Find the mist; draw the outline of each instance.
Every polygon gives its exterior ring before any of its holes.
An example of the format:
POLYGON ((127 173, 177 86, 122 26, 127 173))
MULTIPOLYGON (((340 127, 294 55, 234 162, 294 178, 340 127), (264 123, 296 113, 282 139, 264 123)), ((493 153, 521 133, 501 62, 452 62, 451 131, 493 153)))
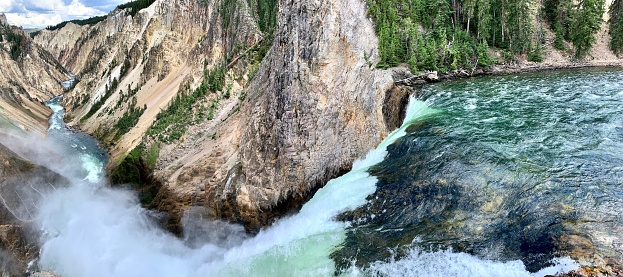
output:
MULTIPOLYGON (((35 138, 0 137, 0 142, 39 165, 45 166, 65 177, 64 184, 48 186, 43 190, 31 190, 35 204, 29 222, 37 231, 40 253, 37 263, 38 270, 47 270, 66 277, 82 276, 327 276, 336 274, 336 264, 330 255, 344 243, 349 223, 334 220, 340 213, 357 208, 366 203, 366 198, 376 190, 377 179, 367 173, 368 168, 383 160, 387 153, 387 146, 404 135, 406 127, 417 118, 434 112, 423 103, 412 99, 403 127, 391 134, 362 160, 355 163, 351 172, 330 181, 296 214, 279 220, 253 237, 248 236, 241 226, 210 219, 202 207, 187 208, 182 219, 183 237, 173 236, 156 223, 154 212, 141 207, 135 192, 127 189, 111 188, 104 171, 107 160, 93 138, 61 128, 53 129, 59 122, 53 122, 48 139, 35 138)), ((392 271, 378 268, 395 268, 405 264, 394 260, 375 264, 369 269, 352 269, 344 274, 358 276, 392 271)), ((531 276, 519 261, 501 264, 502 268, 522 272, 516 276, 531 276)), ((485 267, 489 262, 470 256, 458 256, 462 259, 469 259, 469 263, 485 267)), ((414 255, 409 258, 419 261, 422 255, 414 255)), ((440 258, 439 263, 447 262, 440 258)))
POLYGON ((0 142, 12 151, 36 164, 50 169, 64 177, 60 182, 51 184, 44 178, 34 175, 18 188, 19 197, 12 197, 13 201, 6 205, 16 218, 34 230, 40 245, 39 270, 48 270, 63 276, 195 276, 203 265, 222 260, 227 249, 240 245, 247 236, 242 226, 235 225, 209 219, 202 208, 197 207, 189 209, 182 220, 185 232, 183 238, 178 238, 160 227, 156 222, 154 212, 142 208, 134 191, 120 188, 111 188, 104 174, 102 160, 73 149, 83 150, 80 145, 65 147, 59 144, 59 139, 45 139, 35 136, 12 135, 2 134, 0 142))

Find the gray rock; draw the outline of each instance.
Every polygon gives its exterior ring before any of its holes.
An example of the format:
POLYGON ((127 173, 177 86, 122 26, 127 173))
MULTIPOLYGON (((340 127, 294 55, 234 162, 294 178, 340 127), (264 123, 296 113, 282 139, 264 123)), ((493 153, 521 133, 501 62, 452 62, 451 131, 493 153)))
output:
POLYGON ((237 166, 229 170, 227 175, 217 182, 209 182, 206 186, 206 203, 211 207, 215 215, 246 223, 248 228, 253 230, 270 223, 274 218, 300 206, 330 179, 348 171, 356 158, 361 158, 378 144, 389 132, 382 111, 386 93, 394 83, 390 71, 369 69, 362 53, 371 53, 369 60, 373 62, 378 61, 377 39, 372 25, 367 16, 364 2, 357 0, 324 1, 320 0, 304 0, 300 1, 280 1, 280 12, 276 35, 270 54, 264 61, 253 83, 249 87, 248 101, 241 108, 242 135, 237 166))
POLYGON ((430 82, 434 82, 439 81, 438 71, 432 71, 426 75, 425 79, 430 82))

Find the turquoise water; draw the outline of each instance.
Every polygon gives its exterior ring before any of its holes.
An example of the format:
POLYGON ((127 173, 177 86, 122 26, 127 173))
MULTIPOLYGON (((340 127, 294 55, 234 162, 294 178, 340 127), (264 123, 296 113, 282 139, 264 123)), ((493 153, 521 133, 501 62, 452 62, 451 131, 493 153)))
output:
POLYGON ((59 153, 62 153, 64 159, 71 160, 72 164, 77 164, 73 170, 64 172, 64 173, 74 175, 73 177, 80 178, 92 183, 97 182, 104 178, 106 174, 105 169, 108 162, 108 158, 107 151, 100 147, 96 139, 82 132, 68 128, 63 120, 65 113, 64 107, 60 103, 63 96, 58 96, 44 103, 54 112, 49 120, 50 126, 48 132, 47 141, 55 147, 59 153))
POLYGON ((411 99, 404 124, 364 158, 354 163, 352 171, 329 182, 297 213, 281 219, 252 238, 245 234, 242 227, 205 218, 200 207, 192 208, 183 220, 185 236, 174 237, 155 224, 153 212, 142 209, 132 191, 109 188, 103 169, 107 161, 104 151, 84 135, 65 128, 58 98, 48 104, 56 112, 52 118, 49 138, 69 158, 80 162, 79 170, 70 170, 70 186, 54 190, 41 204, 35 221, 43 232, 40 267, 67 276, 477 276, 543 276, 577 268, 580 262, 621 261, 623 154, 623 72, 612 70, 585 70, 463 80, 425 86, 420 100, 411 99))
POLYGON ((348 232, 345 246, 334 254, 334 259, 347 269, 354 259, 357 266, 376 268, 380 263, 388 266, 411 262, 414 266, 434 255, 440 262, 461 253, 487 260, 504 262, 521 261, 528 271, 535 272, 557 263, 557 258, 568 257, 581 262, 597 263, 609 260, 621 264, 623 225, 623 71, 601 70, 568 71, 462 80, 431 85, 423 89, 421 99, 440 113, 407 129, 408 134, 389 147, 386 159, 368 171, 379 179, 376 192, 368 198, 370 202, 355 212, 341 215, 345 219, 357 222, 348 232))

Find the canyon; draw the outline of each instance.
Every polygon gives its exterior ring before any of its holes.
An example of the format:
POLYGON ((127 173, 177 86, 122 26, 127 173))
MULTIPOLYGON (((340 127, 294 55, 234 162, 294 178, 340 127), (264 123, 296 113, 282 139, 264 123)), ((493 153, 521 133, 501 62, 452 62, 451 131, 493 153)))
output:
MULTIPOLYGON (((328 180, 348 170, 354 160, 361 157, 400 123, 408 96, 414 90, 401 82, 414 76, 403 69, 375 69, 379 52, 374 26, 367 16, 365 2, 357 0, 338 1, 282 1, 272 15, 275 24, 269 29, 259 23, 272 20, 258 13, 258 3, 254 1, 238 1, 228 4, 218 2, 156 1, 147 8, 130 15, 131 9, 116 9, 98 24, 81 26, 73 23, 52 31, 43 29, 32 41, 22 33, 30 51, 19 65, 2 50, 2 61, 10 71, 3 70, 4 95, 3 115, 24 129, 43 133, 49 112, 39 103, 63 92, 58 83, 68 78, 67 71, 77 74, 77 83, 63 98, 68 123, 98 138, 110 151, 109 171, 123 163, 132 150, 141 147, 156 153, 151 165, 135 165, 158 192, 147 205, 179 216, 190 206, 205 206, 212 216, 242 223, 255 232, 285 212, 300 205, 328 180), (204 83, 208 72, 224 68, 224 84, 196 101, 191 108, 193 120, 185 125, 183 134, 174 139, 161 139, 148 129, 179 95, 188 95, 204 83), (117 123, 127 112, 144 107, 133 126, 123 133, 119 133, 117 123), (202 112, 210 108, 211 117, 196 117, 196 111, 202 112), (45 68, 45 75, 33 68, 45 68)), ((589 58, 578 62, 566 58, 549 43, 554 39, 552 31, 545 31, 544 62, 536 63, 520 59, 518 64, 496 65, 475 74, 498 73, 578 66, 621 65, 621 61, 608 48, 608 25, 604 22, 589 58)), ((164 130, 169 134, 180 126, 171 125, 164 130)), ((473 74, 461 71, 449 77, 473 74)))
MULTIPOLYGON (((406 67, 377 68, 380 59, 379 40, 364 0, 328 0, 274 1, 272 10, 262 10, 258 1, 216 1, 156 0, 147 8, 134 12, 130 9, 115 9, 101 22, 91 25, 68 24, 57 30, 42 30, 33 38, 21 29, 0 19, 0 33, 17 33, 23 51, 15 59, 6 38, 0 44, 0 129, 4 135, 17 139, 29 131, 44 138, 51 111, 42 103, 63 93, 62 104, 68 110, 65 119, 69 125, 97 138, 108 151, 110 160, 107 170, 113 177, 121 168, 138 176, 133 180, 120 179, 118 183, 135 182, 144 206, 168 213, 172 219, 166 226, 179 233, 181 217, 192 208, 202 208, 212 218, 243 224, 247 232, 256 233, 283 216, 297 210, 330 180, 349 171, 354 161, 362 158, 401 124, 409 98, 424 83, 469 76, 592 66, 623 66, 623 61, 609 49, 607 14, 590 53, 584 60, 573 59, 565 52, 553 48, 554 33, 545 28, 542 62, 531 62, 521 55, 516 61, 473 70, 429 71, 414 76, 406 67), (174 103, 182 103, 184 113, 181 117, 169 112, 174 103), (68 91, 59 84, 71 78, 76 75, 76 83, 68 91)), ((26 170, 46 171, 25 158, 2 147, 0 154, 27 166, 18 170, 17 179, 26 170)), ((13 235, 19 223, 2 211, 7 223, 2 238, 13 235)), ((18 259, 22 268, 35 249, 21 238, 15 239, 27 248, 18 259)), ((492 48, 491 56, 501 58, 503 53, 492 48)), ((12 173, 15 164, 6 164, 12 173)))

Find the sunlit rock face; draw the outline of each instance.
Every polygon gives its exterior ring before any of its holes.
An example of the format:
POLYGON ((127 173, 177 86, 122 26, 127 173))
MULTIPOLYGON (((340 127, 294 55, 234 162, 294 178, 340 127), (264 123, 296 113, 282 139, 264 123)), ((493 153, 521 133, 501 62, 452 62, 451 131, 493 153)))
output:
POLYGON ((374 69, 378 56, 378 43, 363 1, 280 1, 274 34, 263 33, 259 28, 257 15, 253 13, 253 1, 239 1, 233 14, 235 24, 225 28, 221 2, 158 1, 131 18, 125 10, 112 11, 107 19, 93 26, 68 25, 56 31, 43 31, 35 39, 65 66, 82 78, 63 101, 68 110, 70 125, 78 125, 85 131, 96 135, 105 133, 127 109, 127 105, 116 105, 127 86, 138 87, 137 106, 147 105, 147 109, 135 127, 117 141, 107 141, 110 137, 102 137, 111 151, 111 165, 115 163, 142 141, 150 145, 153 141, 143 135, 161 110, 166 108, 182 87, 199 87, 205 68, 209 69, 229 55, 234 57, 228 67, 227 82, 232 88, 233 97, 223 99, 212 121, 193 123, 180 140, 163 145, 153 176, 163 184, 156 201, 159 208, 179 215, 188 205, 206 205, 215 217, 246 223, 250 231, 271 222, 273 218, 299 206, 317 189, 333 177, 349 169, 354 159, 360 158, 390 132, 383 114, 384 93, 392 87, 393 79, 389 71, 374 69), (252 70, 247 63, 237 60, 236 46, 250 47, 274 37, 270 49, 259 66, 252 70), (81 120, 115 77, 119 79, 119 87, 92 117, 81 120), (125 77, 119 74, 124 61, 129 61, 130 67, 125 77))
MULTIPOLYGON (((375 70, 366 60, 367 56, 372 64, 378 59, 377 42, 373 27, 367 17, 363 1, 280 1, 277 30, 271 50, 248 88, 248 100, 242 105, 240 115, 231 119, 238 127, 219 130, 215 150, 183 165, 168 181, 167 186, 175 190, 197 188, 201 200, 210 208, 215 216, 228 218, 247 223, 250 230, 268 224, 276 216, 299 206, 317 189, 333 177, 348 170, 354 159, 359 158, 381 141, 388 133, 382 112, 385 93, 391 86, 393 80, 389 71, 375 70)), ((193 201, 191 196, 184 201, 193 201)))
POLYGON ((51 112, 41 103, 63 92, 63 88, 60 83, 69 78, 61 65, 43 48, 34 43, 26 32, 21 27, 9 26, 3 13, 0 17, 0 74, 0 123, 0 129, 18 129, 36 132, 43 136, 47 127, 47 119, 51 112))

